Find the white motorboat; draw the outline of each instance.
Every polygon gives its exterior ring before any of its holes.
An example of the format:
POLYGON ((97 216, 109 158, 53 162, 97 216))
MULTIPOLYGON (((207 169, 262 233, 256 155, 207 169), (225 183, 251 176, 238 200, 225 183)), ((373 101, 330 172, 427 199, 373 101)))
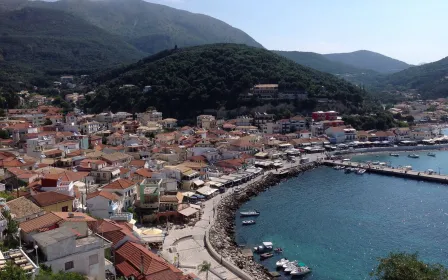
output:
POLYGON ((297 264, 289 264, 285 269, 284 267, 284 272, 287 273, 289 273, 297 269, 298 268, 297 264))
POLYGON ((256 223, 255 220, 243 220, 242 223, 242 225, 252 225, 256 223))
POLYGON ((283 268, 286 268, 292 265, 297 265, 298 262, 296 261, 289 261, 283 265, 283 268))
POLYGON ((260 212, 256 210, 249 210, 251 211, 240 212, 240 216, 243 217, 258 216, 260 215, 260 212))
POLYGON ((259 247, 254 247, 254 250, 259 253, 262 253, 268 251, 272 251, 273 249, 273 243, 271 242, 263 242, 262 245, 258 246, 259 247))
POLYGON ((279 267, 283 267, 283 265, 289 262, 289 260, 285 258, 284 258, 280 259, 280 260, 276 262, 276 266, 279 267))
POLYGON ((390 153, 390 156, 399 157, 399 154, 395 153, 390 153))
POLYGON ((377 161, 374 161, 373 160, 372 165, 377 165, 381 162, 377 161))
POLYGON ((360 175, 364 174, 366 171, 366 169, 363 169, 361 168, 357 170, 359 171, 355 172, 360 175))
POLYGON ((298 267, 296 268, 298 269, 294 269, 294 270, 290 272, 291 275, 296 276, 304 275, 311 272, 311 269, 309 267, 305 266, 300 266, 298 267))
POLYGON ((410 154, 409 153, 408 157, 413 158, 419 158, 419 155, 414 153, 410 154))
POLYGON ((433 157, 436 157, 436 154, 432 152, 430 152, 426 155, 433 157))

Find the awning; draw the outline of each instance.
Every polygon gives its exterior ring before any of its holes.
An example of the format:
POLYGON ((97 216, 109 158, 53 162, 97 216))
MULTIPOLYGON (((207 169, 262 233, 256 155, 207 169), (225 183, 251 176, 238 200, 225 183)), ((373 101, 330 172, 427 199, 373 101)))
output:
POLYGON ((193 183, 194 184, 199 187, 200 186, 204 185, 204 181, 197 179, 198 180, 194 180, 193 183))
POLYGON ((196 209, 191 207, 187 207, 189 208, 186 208, 180 211, 178 211, 180 214, 186 217, 189 217, 196 214, 199 210, 196 209))
POLYGON ((258 152, 260 153, 255 154, 255 157, 267 157, 268 155, 269 154, 262 152, 258 152))
POLYGON ((120 169, 117 169, 113 171, 110 173, 114 176, 120 174, 120 169))
POLYGON ((214 188, 212 188, 209 186, 205 186, 203 187, 202 187, 197 190, 196 191, 201 194, 207 196, 211 195, 212 194, 218 190, 214 188))

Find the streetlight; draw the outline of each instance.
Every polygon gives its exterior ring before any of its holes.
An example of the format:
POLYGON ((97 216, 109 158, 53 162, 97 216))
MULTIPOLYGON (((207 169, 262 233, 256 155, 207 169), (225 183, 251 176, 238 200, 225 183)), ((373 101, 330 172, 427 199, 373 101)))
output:
POLYGON ((35 246, 34 244, 34 248, 36 252, 36 265, 39 266, 38 255, 38 250, 37 252, 38 247, 37 243, 35 246))
POLYGON ((18 230, 17 235, 18 233, 19 241, 19 248, 22 248, 21 243, 21 238, 20 231, 21 233, 21 229, 19 226, 18 230))

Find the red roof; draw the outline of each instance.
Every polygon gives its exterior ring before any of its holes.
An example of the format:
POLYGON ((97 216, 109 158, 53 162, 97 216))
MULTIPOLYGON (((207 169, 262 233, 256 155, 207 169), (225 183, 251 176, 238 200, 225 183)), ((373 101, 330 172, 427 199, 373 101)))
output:
POLYGON ((136 184, 132 181, 127 179, 119 179, 115 181, 114 181, 103 187, 103 189, 122 189, 120 190, 126 189, 136 184))
POLYGON ((131 275, 138 275, 136 279, 155 280, 176 280, 185 279, 185 277, 180 270, 171 264, 167 263, 166 261, 139 244, 132 242, 125 242, 116 252, 116 258, 118 263, 116 266, 120 273, 127 277, 131 275), (141 273, 141 268, 143 268, 143 273, 141 273))

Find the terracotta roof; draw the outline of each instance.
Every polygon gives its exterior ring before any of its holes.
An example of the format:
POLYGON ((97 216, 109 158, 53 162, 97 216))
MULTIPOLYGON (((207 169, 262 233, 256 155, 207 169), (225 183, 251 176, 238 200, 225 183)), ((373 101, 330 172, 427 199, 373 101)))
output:
POLYGON ((37 205, 41 207, 43 207, 67 201, 73 201, 74 197, 67 195, 55 192, 43 192, 32 196, 31 200, 37 205))
POLYGON ((87 200, 88 200, 95 197, 100 196, 101 196, 109 200, 115 201, 119 200, 119 198, 116 194, 105 191, 98 191, 91 193, 87 194, 87 200))
POLYGON ((15 219, 19 219, 32 215, 38 214, 43 212, 43 209, 38 206, 28 199, 24 197, 19 197, 19 198, 11 200, 6 203, 9 208, 11 213, 15 219))
POLYGON ((128 164, 131 166, 133 166, 139 168, 143 168, 146 162, 145 160, 130 160, 132 161, 128 164))
POLYGON ((109 240, 115 245, 120 241, 127 236, 133 241, 138 242, 138 239, 132 234, 132 229, 127 226, 108 219, 98 220, 97 222, 89 223, 89 228, 95 232, 101 234, 105 238, 109 240))
POLYGON ((181 271, 141 245, 133 242, 126 242, 116 251, 116 255, 126 260, 117 264, 118 270, 124 275, 134 275, 136 274, 140 276, 138 279, 164 280, 171 279, 183 279, 182 271, 181 271), (143 276, 140 272, 140 267, 142 267, 142 257, 143 259, 143 276), (124 261, 128 264, 123 264, 124 261))
POLYGON ((56 174, 49 174, 45 175, 44 179, 60 179, 63 181, 82 181, 85 177, 89 175, 89 172, 78 172, 68 171, 64 171, 64 172, 56 174))
POLYGON ((139 169, 134 173, 137 174, 143 177, 150 178, 151 178, 152 174, 152 172, 148 169, 140 168, 142 169, 139 169))
POLYGON ((58 223, 63 219, 56 215, 52 212, 50 212, 34 219, 30 220, 20 223, 20 227, 23 232, 27 233, 43 228, 51 226, 58 223))
POLYGON ((114 181, 103 187, 103 189, 122 189, 120 190, 126 189, 136 184, 132 181, 127 179, 119 179, 115 181, 114 181))
POLYGON ((71 213, 75 215, 73 217, 69 217, 70 212, 50 212, 56 215, 65 221, 78 222, 93 222, 97 220, 84 213, 78 213, 80 212, 73 213, 71 213))

